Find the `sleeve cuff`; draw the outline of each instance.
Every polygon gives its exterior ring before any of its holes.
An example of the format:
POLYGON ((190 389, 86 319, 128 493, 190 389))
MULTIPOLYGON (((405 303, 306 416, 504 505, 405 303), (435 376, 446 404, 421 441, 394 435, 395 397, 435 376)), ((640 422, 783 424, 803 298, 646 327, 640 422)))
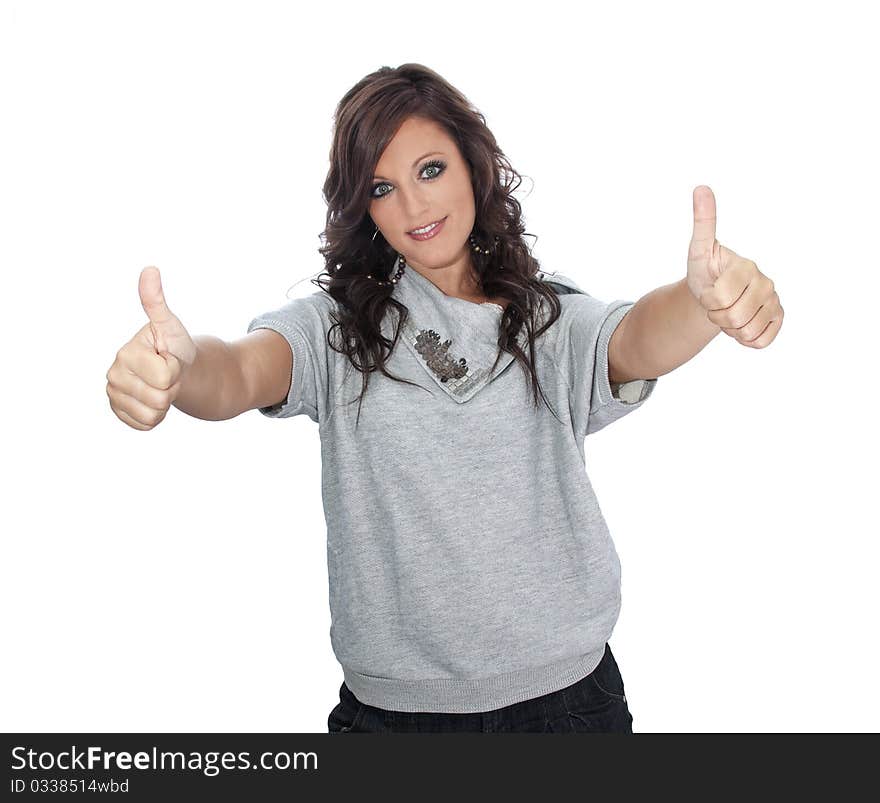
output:
POLYGON ((281 319, 262 316, 253 320, 249 325, 247 330, 248 334, 258 328, 268 328, 284 336, 290 346, 292 354, 292 370, 290 386, 287 397, 284 402, 267 407, 258 408, 260 413, 271 418, 286 418, 304 412, 317 421, 317 411, 306 404, 303 395, 304 371, 310 358, 305 337, 298 329, 281 319))
POLYGON ((620 304, 607 316, 600 329, 597 344, 593 395, 589 414, 594 414, 600 409, 610 405, 612 409, 627 410, 639 405, 649 397, 657 383, 657 379, 636 379, 623 383, 611 383, 609 379, 608 349, 613 333, 629 310, 634 306, 634 302, 619 302, 620 304))

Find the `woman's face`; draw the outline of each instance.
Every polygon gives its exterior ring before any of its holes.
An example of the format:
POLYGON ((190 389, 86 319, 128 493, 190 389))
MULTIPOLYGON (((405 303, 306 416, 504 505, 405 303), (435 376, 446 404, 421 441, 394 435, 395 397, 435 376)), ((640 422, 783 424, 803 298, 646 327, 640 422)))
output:
POLYGON ((466 269, 470 263, 469 236, 473 228, 475 217, 475 205, 469 169, 453 139, 436 122, 418 117, 410 117, 400 127, 381 155, 375 169, 368 209, 373 220, 389 244, 406 257, 408 263, 417 269, 427 270, 446 267, 459 263, 466 269), (414 239, 408 232, 439 220, 445 221, 432 238, 424 240, 414 239))

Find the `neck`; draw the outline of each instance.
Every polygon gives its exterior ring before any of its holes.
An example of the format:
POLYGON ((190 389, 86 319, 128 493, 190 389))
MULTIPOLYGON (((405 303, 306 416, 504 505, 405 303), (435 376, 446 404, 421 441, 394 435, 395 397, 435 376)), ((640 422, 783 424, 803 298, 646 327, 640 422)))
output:
POLYGON ((439 266, 430 266, 411 261, 407 257, 407 267, 416 271, 430 281, 447 296, 472 300, 487 301, 481 290, 470 255, 466 254, 453 262, 439 266))

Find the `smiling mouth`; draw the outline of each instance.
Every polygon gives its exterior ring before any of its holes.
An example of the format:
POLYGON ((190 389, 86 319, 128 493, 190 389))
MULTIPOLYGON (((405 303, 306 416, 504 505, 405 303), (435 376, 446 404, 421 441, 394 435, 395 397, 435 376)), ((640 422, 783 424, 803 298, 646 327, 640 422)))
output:
POLYGON ((435 227, 439 223, 446 219, 444 218, 440 219, 416 228, 407 232, 409 234, 417 234, 415 233, 423 234, 427 233, 433 229, 428 227, 435 227))

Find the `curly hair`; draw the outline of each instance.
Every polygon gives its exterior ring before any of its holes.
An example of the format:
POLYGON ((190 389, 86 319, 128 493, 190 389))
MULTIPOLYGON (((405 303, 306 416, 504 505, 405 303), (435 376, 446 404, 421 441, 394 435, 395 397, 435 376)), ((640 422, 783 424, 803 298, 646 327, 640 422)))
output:
POLYGON ((541 266, 525 244, 521 205, 512 195, 522 181, 498 146, 482 115, 459 91, 431 69, 416 63, 407 63, 395 68, 384 66, 361 79, 342 97, 335 111, 329 170, 322 190, 327 206, 326 229, 319 235, 325 244, 319 250, 325 261, 325 270, 312 281, 336 299, 338 314, 332 316, 340 336, 336 346, 327 332, 330 348, 347 355, 353 367, 362 372, 362 391, 358 399, 358 418, 371 371, 379 370, 392 380, 415 384, 389 373, 384 366, 399 338, 401 326, 409 311, 392 296, 393 285, 379 285, 372 277, 387 280, 396 267, 396 251, 380 234, 375 238, 369 210, 373 172, 383 151, 405 120, 413 116, 436 122, 454 140, 470 170, 475 203, 475 222, 472 236, 482 251, 470 253, 479 287, 486 296, 508 299, 500 324, 496 365, 504 351, 519 360, 538 406, 538 393, 551 410, 535 373, 535 340, 560 317, 560 303, 552 287, 535 277, 541 266), (381 324, 390 306, 398 311, 398 325, 392 342, 382 335, 381 324), (550 316, 539 328, 538 313, 543 298, 550 307, 550 316), (520 347, 516 337, 524 325, 528 335, 528 355, 520 347))

